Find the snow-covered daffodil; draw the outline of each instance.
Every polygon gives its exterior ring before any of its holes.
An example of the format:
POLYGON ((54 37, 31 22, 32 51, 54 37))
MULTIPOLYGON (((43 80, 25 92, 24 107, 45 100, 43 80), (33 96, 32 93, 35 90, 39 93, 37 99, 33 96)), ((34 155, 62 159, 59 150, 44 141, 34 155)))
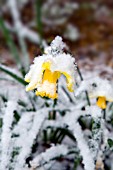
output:
POLYGON ((106 104, 107 100, 109 102, 113 102, 113 88, 110 82, 107 80, 97 77, 93 78, 92 78, 88 80, 84 80, 81 84, 77 91, 76 90, 75 95, 77 95, 82 91, 83 91, 87 90, 90 98, 96 98, 97 100, 96 104, 102 109, 106 109, 107 105, 106 104))
POLYGON ((34 59, 34 63, 31 66, 29 71, 26 75, 25 77, 25 81, 29 83, 26 88, 26 91, 30 91, 31 90, 36 89, 36 95, 38 96, 45 97, 43 96, 48 97, 54 99, 58 97, 57 90, 58 79, 60 78, 61 74, 62 74, 66 77, 67 83, 67 87, 69 91, 73 92, 74 88, 74 84, 75 80, 74 81, 75 68, 75 64, 74 66, 75 59, 71 57, 71 55, 63 52, 63 49, 65 45, 62 41, 62 38, 58 36, 52 41, 52 42, 50 46, 45 49, 45 54, 44 54, 41 56, 37 57, 34 59))
POLYGON ((96 102, 98 106, 102 109, 106 109, 107 105, 106 104, 107 100, 109 102, 113 102, 113 89, 109 81, 107 80, 103 80, 105 79, 98 78, 96 82, 94 83, 92 83, 93 90, 89 92, 89 97, 92 98, 97 98, 97 102, 96 102))

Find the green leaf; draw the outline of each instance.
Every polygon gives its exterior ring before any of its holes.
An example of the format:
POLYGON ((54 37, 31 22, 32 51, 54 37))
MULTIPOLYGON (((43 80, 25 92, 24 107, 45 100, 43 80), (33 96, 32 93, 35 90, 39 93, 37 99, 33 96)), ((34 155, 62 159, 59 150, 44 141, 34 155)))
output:
POLYGON ((108 144, 110 148, 113 147, 113 140, 112 139, 108 139, 108 144))
POLYGON ((71 131, 66 128, 60 128, 58 129, 62 132, 61 133, 64 137, 62 139, 62 135, 60 139, 58 139, 61 143, 63 139, 65 136, 68 136, 71 140, 75 142, 76 140, 71 131))
POLYGON ((0 118, 0 128, 2 128, 3 122, 2 118, 0 118))
POLYGON ((14 117, 17 123, 20 119, 20 116, 18 112, 15 110, 14 113, 14 117))
POLYGON ((15 74, 15 73, 11 71, 8 67, 1 64, 0 65, 0 70, 4 72, 12 77, 17 81, 22 84, 24 85, 28 84, 23 80, 25 79, 23 79, 15 74))
POLYGON ((65 93, 69 99, 71 103, 75 103, 74 102, 67 90, 62 86, 62 88, 65 93))
POLYGON ((20 66, 21 61, 19 56, 18 51, 11 36, 9 32, 4 23, 4 21, 2 17, 0 15, 0 29, 1 29, 4 36, 6 40, 8 46, 10 50, 13 55, 13 58, 18 66, 20 66))
POLYGON ((42 36, 43 32, 42 19, 42 7, 41 9, 42 4, 41 0, 36 0, 36 5, 35 3, 36 9, 36 19, 37 29, 40 36, 40 47, 42 47, 42 38, 43 34, 42 36))
POLYGON ((18 104, 24 107, 27 107, 27 104, 23 101, 19 99, 18 104))
POLYGON ((62 128, 60 127, 56 129, 53 133, 53 135, 51 135, 51 138, 52 142, 59 143, 63 142, 61 141, 66 137, 64 136, 68 136, 71 140, 75 142, 76 140, 72 133, 71 132, 71 131, 66 128, 62 128))
POLYGON ((79 157, 75 157, 74 163, 74 167, 73 170, 76 170, 79 164, 80 164, 81 158, 79 157))
POLYGON ((0 96, 3 102, 7 102, 8 100, 6 96, 1 94, 0 95, 0 96))
POLYGON ((1 29, 6 41, 8 46, 10 50, 13 55, 12 56, 16 63, 22 74, 23 75, 25 75, 25 73, 28 69, 30 63, 29 56, 27 50, 26 44, 25 43, 24 38, 20 37, 18 37, 18 39, 21 49, 23 57, 24 55, 23 59, 20 58, 17 47, 16 46, 10 33, 6 27, 4 23, 4 21, 2 17, 0 15, 0 29, 1 29))

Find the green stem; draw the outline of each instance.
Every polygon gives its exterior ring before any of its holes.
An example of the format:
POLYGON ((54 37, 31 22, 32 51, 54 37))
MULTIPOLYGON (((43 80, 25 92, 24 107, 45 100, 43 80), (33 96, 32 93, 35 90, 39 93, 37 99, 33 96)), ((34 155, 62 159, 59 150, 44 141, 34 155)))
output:
POLYGON ((62 131, 58 137, 58 143, 61 143, 66 135, 63 133, 62 135, 62 131))
MULTIPOLYGON (((84 80, 80 71, 79 67, 77 65, 77 71, 80 77, 81 81, 83 81, 84 80)), ((89 92, 85 91, 87 101, 89 106, 91 105, 90 102, 89 98, 88 93, 89 92)))
POLYGON ((57 119, 56 118, 56 111, 53 111, 53 120, 57 119))
POLYGON ((22 65, 19 55, 18 51, 14 43, 13 39, 5 25, 4 21, 1 15, 0 18, 0 28, 3 34, 8 46, 10 50, 13 55, 12 55, 19 69, 21 69, 21 65, 22 65))
POLYGON ((48 115, 48 119, 51 120, 55 120, 56 118, 56 111, 54 110, 52 111, 50 111, 48 115))
POLYGON ((47 130, 43 130, 43 135, 45 144, 47 141, 48 136, 47 138, 48 135, 47 134, 47 130))
POLYGON ((24 38, 23 38, 18 35, 18 40, 21 48, 22 54, 24 57, 23 58, 22 65, 22 69, 23 73, 22 71, 23 76, 23 78, 28 70, 30 64, 30 60, 29 55, 27 51, 27 46, 26 46, 24 38))
POLYGON ((106 109, 103 109, 103 119, 106 120, 106 109))
POLYGON ((89 98, 88 93, 89 92, 85 91, 87 101, 89 106, 91 105, 90 102, 89 98))
POLYGON ((40 0, 36 0, 36 19, 37 29, 39 33, 40 39, 40 47, 43 53, 42 44, 43 30, 42 27, 42 11, 41 6, 42 8, 42 1, 40 0))
POLYGON ((99 119, 94 118, 96 119, 93 119, 92 124, 92 139, 96 142, 93 144, 94 145, 90 147, 94 148, 95 152, 96 151, 94 156, 95 162, 96 164, 97 157, 101 146, 102 138, 102 133, 100 133, 101 131, 102 126, 101 125, 101 121, 102 117, 97 118, 99 119))
POLYGON ((75 157, 73 170, 76 170, 78 165, 80 164, 80 158, 75 157))
POLYGON ((81 81, 83 81, 83 79, 82 75, 78 66, 77 67, 77 71, 80 77, 81 81))
POLYGON ((51 142, 56 143, 57 143, 57 136, 59 133, 59 129, 54 130, 56 131, 52 131, 51 138, 51 142))

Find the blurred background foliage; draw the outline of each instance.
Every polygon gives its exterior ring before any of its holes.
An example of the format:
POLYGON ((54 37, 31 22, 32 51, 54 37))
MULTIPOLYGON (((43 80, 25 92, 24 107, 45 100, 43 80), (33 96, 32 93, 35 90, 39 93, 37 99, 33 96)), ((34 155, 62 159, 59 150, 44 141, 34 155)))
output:
MULTIPOLYGON (((101 76, 111 80, 113 80, 113 12, 113 0, 91 0, 87 1, 81 0, 62 0, 64 1, 56 0, 0 0, 0 63, 4 64, 13 68, 18 67, 22 75, 17 75, 14 69, 14 73, 2 65, 0 65, 0 69, 10 75, 14 78, 20 83, 25 85, 23 78, 28 68, 34 57, 39 55, 43 53, 43 48, 53 40, 56 35, 60 35, 66 43, 71 54, 76 57, 76 61, 82 72, 90 72, 90 75, 95 73, 101 76)), ((49 127, 43 130, 43 149, 50 147, 51 143, 59 143, 60 145, 66 136, 73 142, 75 142, 75 138, 71 132, 66 127, 62 128, 57 128, 49 127)), ((21 100, 18 101, 19 106, 21 106, 23 110, 30 112, 31 111, 36 111, 38 107, 39 102, 37 97, 33 95, 31 97, 28 93, 29 102, 32 106, 28 107, 30 105, 21 100)), ((90 119, 89 124, 84 117, 80 117, 79 122, 83 129, 91 129, 92 123, 90 119)), ((78 156, 79 151, 77 150, 75 155, 75 159, 71 161, 75 160, 74 170, 81 163, 82 158, 78 156)), ((53 106, 53 111, 49 111, 48 120, 55 120, 56 112, 53 106)), ((69 98, 70 104, 69 102, 71 108, 71 104, 75 104, 69 94, 62 87, 62 93, 66 93, 66 97, 69 98)), ((36 140, 32 148, 32 153, 35 153, 40 144, 36 140)), ((20 117, 19 113, 16 110, 14 114, 15 121, 14 123, 19 121, 20 117)), ((43 106, 40 107, 50 107, 51 103, 48 99, 45 99, 43 106)), ((66 114, 67 110, 58 110, 58 112, 62 117, 66 114)), ((2 95, 2 100, 6 103, 8 99, 3 96, 2 95)), ((110 124, 113 125, 113 118, 110 119, 110 124)), ((27 164, 29 164, 30 156, 26 160, 27 164)), ((84 102, 81 106, 81 109, 84 110, 84 102)), ((109 143, 112 147, 113 143, 109 139, 109 143)), ((64 160, 61 158, 57 159, 61 162, 64 160)), ((2 128, 2 122, 1 120, 0 125, 2 128)), ((63 100, 61 100, 64 106, 63 100)), ((66 165, 68 170, 68 165, 66 165)), ((68 157, 67 160, 68 163, 68 157)))
MULTIPOLYGON (((32 31, 38 34, 40 38, 39 42, 33 37, 37 34, 31 35, 27 35, 23 36, 24 38, 24 47, 22 50, 25 55, 24 54, 24 58, 26 55, 24 52, 27 51, 30 57, 31 61, 35 56, 40 54, 42 49, 38 44, 42 45, 44 39, 48 44, 57 34, 63 37, 65 41, 68 45, 72 54, 76 57, 78 62, 81 67, 92 70, 94 65, 101 64, 105 64, 113 68, 113 58, 112 54, 113 40, 113 4, 112 0, 107 0, 109 1, 104 0, 88 1, 78 0, 80 1, 68 0, 61 1, 59 0, 42 0, 44 1, 38 0, 20 0, 16 1, 16 7, 19 15, 14 18, 14 15, 9 4, 11 0, 7 1, 1 0, 0 3, 0 13, 1 17, 0 24, 1 25, 0 30, 0 58, 1 62, 10 65, 14 64, 14 62, 11 58, 11 50, 16 57, 16 60, 18 60, 17 49, 21 54, 20 48, 23 47, 23 42, 17 37, 22 35, 18 35, 17 26, 15 22, 16 17, 21 21, 22 26, 28 28, 32 31), (5 23, 3 27, 3 22, 5 23), (7 30, 4 29, 5 26, 7 30), (88 60, 90 62, 85 62, 88 60)), ((107 75, 106 70, 102 70, 101 75, 107 75)), ((20 26, 20 32, 23 30, 20 26)))

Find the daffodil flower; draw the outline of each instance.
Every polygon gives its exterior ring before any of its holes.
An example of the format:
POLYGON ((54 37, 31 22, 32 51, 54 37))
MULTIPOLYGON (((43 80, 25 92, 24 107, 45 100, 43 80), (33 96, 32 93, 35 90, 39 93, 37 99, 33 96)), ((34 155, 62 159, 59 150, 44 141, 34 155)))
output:
POLYGON ((30 91, 31 90, 36 89, 36 95, 38 96, 45 97, 43 96, 48 97, 54 99, 58 98, 57 89, 58 80, 62 74, 66 77, 67 81, 67 87, 69 91, 73 92, 74 90, 74 85, 75 81, 74 77, 75 71, 75 64, 74 66, 75 59, 71 57, 71 55, 63 52, 63 49, 65 45, 62 41, 62 38, 58 36, 52 42, 50 46, 45 49, 45 54, 44 54, 41 56, 37 57, 34 59, 34 63, 31 66, 29 71, 26 75, 25 77, 25 81, 29 83, 26 88, 26 91, 30 91))
POLYGON ((112 102, 113 102, 113 88, 111 84, 108 80, 105 80, 98 77, 96 77, 88 80, 84 80, 81 84, 77 91, 76 90, 75 95, 77 95, 83 91, 87 90, 90 98, 97 98, 97 100, 96 104, 102 109, 106 109, 107 105, 106 104, 107 101, 112 102))
POLYGON ((97 98, 97 102, 96 102, 98 106, 102 109, 106 109, 107 105, 106 104, 107 100, 109 102, 113 102, 113 89, 109 81, 108 80, 98 79, 97 83, 93 83, 92 85, 94 90, 89 93, 89 97, 92 98, 97 98))

